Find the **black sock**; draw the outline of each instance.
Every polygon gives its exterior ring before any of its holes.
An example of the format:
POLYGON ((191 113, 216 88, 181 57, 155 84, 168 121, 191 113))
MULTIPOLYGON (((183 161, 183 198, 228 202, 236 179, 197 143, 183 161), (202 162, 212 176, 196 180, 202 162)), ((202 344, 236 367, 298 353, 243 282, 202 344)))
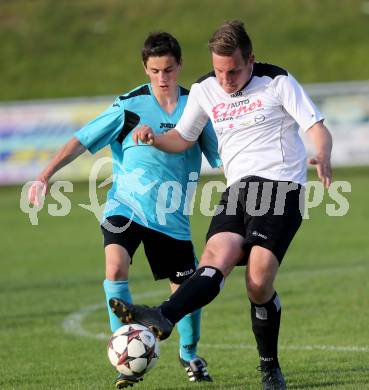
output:
POLYGON ((187 314, 192 312, 204 306, 212 301, 218 294, 223 284, 224 278, 220 270, 214 267, 208 266, 200 268, 175 291, 167 301, 163 302, 160 307, 163 314, 166 318, 174 324, 187 314))
POLYGON ((252 327, 256 340, 259 353, 261 369, 270 368, 279 368, 277 345, 278 345, 278 339, 281 314, 281 306, 279 298, 276 292, 275 292, 272 298, 264 304, 260 305, 251 302, 251 313, 252 327))

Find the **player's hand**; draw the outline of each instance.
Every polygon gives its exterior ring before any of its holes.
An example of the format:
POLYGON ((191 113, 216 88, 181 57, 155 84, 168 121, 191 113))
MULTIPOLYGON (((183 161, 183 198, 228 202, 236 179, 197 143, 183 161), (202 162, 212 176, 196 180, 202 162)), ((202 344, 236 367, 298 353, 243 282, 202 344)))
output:
POLYGON ((37 178, 37 180, 33 182, 31 186, 28 191, 28 199, 30 203, 36 206, 38 206, 42 205, 43 199, 41 199, 45 197, 48 190, 48 181, 43 178, 37 178))
POLYGON ((133 140, 137 145, 140 140, 143 144, 153 145, 155 140, 155 136, 153 131, 149 126, 145 125, 142 126, 138 127, 133 131, 132 136, 133 140))
POLYGON ((309 164, 314 165, 316 168, 319 179, 322 181, 323 185, 327 188, 329 187, 332 181, 332 171, 331 167, 330 158, 326 157, 317 156, 312 158, 308 159, 309 164))

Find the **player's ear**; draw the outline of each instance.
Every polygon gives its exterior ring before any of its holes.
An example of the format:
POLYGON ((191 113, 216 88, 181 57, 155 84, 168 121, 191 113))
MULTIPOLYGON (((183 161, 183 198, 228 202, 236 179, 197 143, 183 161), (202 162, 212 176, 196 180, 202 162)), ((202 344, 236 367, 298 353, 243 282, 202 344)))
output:
POLYGON ((142 61, 143 68, 144 66, 144 70, 147 76, 148 75, 149 75, 147 67, 145 63, 143 62, 142 61))

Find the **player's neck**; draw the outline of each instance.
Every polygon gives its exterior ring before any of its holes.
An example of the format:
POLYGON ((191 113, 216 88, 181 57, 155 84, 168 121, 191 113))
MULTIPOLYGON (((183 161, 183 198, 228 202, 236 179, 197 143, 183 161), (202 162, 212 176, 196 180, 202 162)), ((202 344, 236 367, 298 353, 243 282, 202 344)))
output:
POLYGON ((177 85, 173 87, 172 87, 165 91, 161 91, 160 87, 156 87, 152 86, 153 93, 158 102, 164 111, 165 111, 170 114, 171 113, 175 110, 178 100, 178 91, 179 89, 177 85))

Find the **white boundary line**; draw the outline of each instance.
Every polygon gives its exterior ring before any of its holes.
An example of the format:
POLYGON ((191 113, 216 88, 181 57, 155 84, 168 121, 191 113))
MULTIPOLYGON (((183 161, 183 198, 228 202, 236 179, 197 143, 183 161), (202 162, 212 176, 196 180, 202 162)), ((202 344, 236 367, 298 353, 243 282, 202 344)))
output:
MULTIPOLYGON (((90 332, 84 328, 82 324, 85 317, 89 314, 100 309, 105 308, 105 304, 103 303, 89 306, 72 313, 65 317, 62 325, 65 333, 79 336, 101 340, 108 340, 111 335, 103 332, 97 333, 90 332)), ((285 350, 308 351, 314 351, 318 350, 322 351, 343 352, 355 352, 369 353, 369 346, 357 347, 359 346, 345 346, 323 345, 280 345, 279 349, 285 350)), ((201 344, 201 348, 209 348, 223 350, 242 349, 253 350, 257 349, 255 345, 239 344, 201 344)), ((135 300, 147 297, 159 296, 167 293, 167 290, 156 290, 134 295, 135 300)))

